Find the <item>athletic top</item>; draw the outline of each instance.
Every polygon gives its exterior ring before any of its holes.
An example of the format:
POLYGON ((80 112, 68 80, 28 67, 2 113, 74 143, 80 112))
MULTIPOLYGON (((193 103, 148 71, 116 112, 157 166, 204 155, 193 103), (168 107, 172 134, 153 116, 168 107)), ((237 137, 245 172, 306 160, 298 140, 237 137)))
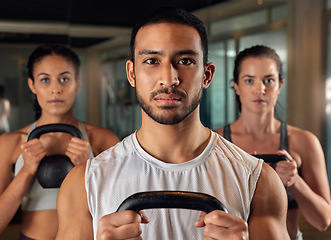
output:
MULTIPOLYGON (((94 238, 96 239, 98 221, 103 216, 115 212, 124 199, 135 193, 145 191, 156 191, 161 190, 202 192, 213 196, 221 201, 231 214, 242 218, 247 222, 250 212, 250 206, 262 167, 263 161, 248 154, 219 135, 211 131, 211 137, 207 146, 199 156, 189 161, 178 164, 165 163, 148 154, 139 144, 135 133, 128 136, 118 144, 102 153, 95 158, 87 161, 85 176, 85 184, 89 209, 93 219, 94 238)), ((203 229, 194 227, 194 222, 198 219, 200 211, 181 209, 149 209, 145 211, 151 223, 141 225, 143 239, 173 240, 192 239, 202 239, 203 229)))
MULTIPOLYGON (((288 137, 287 127, 286 123, 282 122, 281 121, 280 132, 280 142, 278 150, 280 150, 284 149, 288 152, 289 152, 289 148, 288 137)), ((298 205, 294 198, 292 194, 288 189, 286 186, 286 190, 288 198, 288 207, 289 209, 298 208, 298 205)), ((232 142, 230 124, 224 126, 223 131, 223 137, 232 142)))
MULTIPOLYGON (((21 205, 21 210, 32 211, 45 210, 56 209, 56 204, 59 188, 43 188, 39 183, 36 177, 34 177, 28 190, 23 198, 21 205)), ((15 177, 23 166, 24 162, 22 153, 17 160, 15 166, 15 177)), ((82 133, 83 136, 83 140, 89 142, 86 130, 83 123, 79 123, 79 129, 82 133)), ((34 128, 35 130, 36 122, 31 125, 30 131, 28 136, 34 128)), ((93 151, 90 145, 90 158, 94 158, 93 151)))

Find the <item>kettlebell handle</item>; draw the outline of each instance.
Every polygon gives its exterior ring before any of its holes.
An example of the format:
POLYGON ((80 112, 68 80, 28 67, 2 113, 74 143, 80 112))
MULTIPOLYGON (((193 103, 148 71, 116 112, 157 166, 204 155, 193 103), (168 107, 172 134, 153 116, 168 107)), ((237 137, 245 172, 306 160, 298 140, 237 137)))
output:
MULTIPOLYGON (((43 188, 59 188, 67 174, 74 166, 69 157, 65 155, 59 154, 53 154, 55 155, 46 156, 42 159, 39 165, 36 175, 38 180, 40 184, 43 188)), ((67 124, 49 124, 43 125, 38 127, 31 131, 28 137, 27 141, 32 140, 30 139, 38 138, 42 135, 46 133, 53 132, 62 132, 70 134, 83 140, 83 136, 79 129, 71 125, 67 124)))
POLYGON ((83 139, 83 136, 79 129, 71 125, 67 124, 46 124, 48 125, 43 125, 36 128, 29 134, 27 141, 32 140, 30 139, 38 138, 42 135, 46 133, 53 132, 62 132, 70 134, 74 137, 81 138, 79 139, 83 139))
POLYGON ((131 210, 137 212, 144 209, 159 208, 179 208, 184 209, 199 210, 208 213, 215 210, 221 210, 225 212, 228 212, 226 208, 219 200, 214 197, 207 194, 195 192, 179 191, 152 191, 148 192, 142 192, 136 193, 130 196, 122 202, 117 211, 118 212, 126 210, 131 210))

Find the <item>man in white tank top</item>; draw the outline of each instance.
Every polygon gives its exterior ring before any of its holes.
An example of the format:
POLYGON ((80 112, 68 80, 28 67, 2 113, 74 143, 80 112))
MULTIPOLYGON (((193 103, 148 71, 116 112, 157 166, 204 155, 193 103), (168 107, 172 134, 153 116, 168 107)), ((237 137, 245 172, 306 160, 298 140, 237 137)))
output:
POLYGON ((154 240, 231 239, 274 239, 285 240, 289 239, 285 223, 287 207, 286 193, 279 178, 272 168, 251 156, 202 125, 199 116, 200 102, 203 90, 210 85, 215 69, 214 63, 207 63, 207 45, 206 32, 202 22, 193 15, 180 9, 163 9, 147 18, 133 29, 131 43, 132 59, 127 62, 126 68, 128 81, 136 90, 137 99, 142 107, 142 124, 140 129, 112 148, 107 150, 85 164, 74 168, 68 175, 60 190, 58 201, 59 229, 57 239, 150 239, 154 240), (228 210, 228 213, 221 210, 214 210, 207 214, 189 210, 175 209, 149 209, 138 213, 128 210, 116 212, 117 208, 124 199, 137 191, 173 190, 203 192, 218 198, 228 210))

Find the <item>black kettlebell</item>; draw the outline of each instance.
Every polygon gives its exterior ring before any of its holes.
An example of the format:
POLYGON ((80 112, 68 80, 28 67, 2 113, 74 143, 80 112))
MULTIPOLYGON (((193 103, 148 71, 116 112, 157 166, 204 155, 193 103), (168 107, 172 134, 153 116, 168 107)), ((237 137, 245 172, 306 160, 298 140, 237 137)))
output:
POLYGON ((216 198, 207 194, 203 193, 183 191, 150 191, 146 192, 142 192, 136 193, 130 196, 123 201, 118 208, 117 211, 118 212, 126 210, 131 210, 137 212, 144 209, 161 208, 178 208, 194 210, 199 210, 208 213, 214 210, 221 210, 225 212, 229 212, 228 211, 225 206, 216 198))
MULTIPOLYGON (((68 173, 74 166, 69 157, 65 155, 61 154, 53 154, 55 155, 46 156, 42 159, 37 170, 37 174, 36 175, 38 180, 40 184, 43 188, 59 188, 61 185, 64 179, 68 173)), ((83 136, 79 129, 71 125, 65 124, 49 124, 47 125, 43 125, 36 128, 29 134, 27 141, 32 140, 30 139, 38 138, 42 135, 46 133, 53 132, 62 132, 70 134, 74 137, 77 137, 83 140, 83 136)))
POLYGON ((289 161, 284 155, 270 154, 255 154, 252 156, 256 156, 254 157, 264 160, 264 162, 269 163, 271 167, 275 169, 279 161, 289 161))

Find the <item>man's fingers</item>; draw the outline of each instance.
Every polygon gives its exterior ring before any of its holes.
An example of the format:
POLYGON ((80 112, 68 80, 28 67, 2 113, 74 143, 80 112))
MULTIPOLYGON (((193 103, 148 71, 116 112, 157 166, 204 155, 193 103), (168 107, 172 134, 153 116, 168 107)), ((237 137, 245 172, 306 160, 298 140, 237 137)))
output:
POLYGON ((206 225, 208 224, 212 224, 226 228, 233 228, 243 225, 241 224, 245 225, 246 222, 242 219, 232 215, 220 210, 216 210, 208 214, 204 217, 204 221, 206 225))
POLYGON ((205 225, 204 220, 204 216, 205 218, 206 214, 205 212, 201 212, 198 220, 194 223, 195 227, 199 227, 197 228, 202 227, 206 226, 205 225))
POLYGON ((141 235, 141 229, 140 224, 142 221, 142 216, 133 211, 127 211, 120 212, 107 215, 103 217, 99 220, 98 227, 98 234, 97 232, 98 239, 136 239, 141 235))
MULTIPOLYGON (((141 228, 139 223, 130 223, 132 224, 128 224, 120 226, 113 230, 115 230, 115 231, 106 231, 107 233, 107 235, 111 232, 111 239, 138 239, 140 236, 142 232, 141 228)), ((107 239, 106 237, 105 239, 107 239)))
POLYGON ((222 211, 217 210, 208 214, 204 217, 204 221, 205 225, 204 230, 204 235, 206 239, 243 239, 243 237, 248 236, 248 226, 246 222, 242 219, 222 211), (238 236, 238 238, 233 238, 234 236, 238 236))
POLYGON ((141 210, 141 212, 140 210, 138 214, 141 216, 141 223, 145 224, 149 223, 149 220, 147 216, 143 210, 141 210))

